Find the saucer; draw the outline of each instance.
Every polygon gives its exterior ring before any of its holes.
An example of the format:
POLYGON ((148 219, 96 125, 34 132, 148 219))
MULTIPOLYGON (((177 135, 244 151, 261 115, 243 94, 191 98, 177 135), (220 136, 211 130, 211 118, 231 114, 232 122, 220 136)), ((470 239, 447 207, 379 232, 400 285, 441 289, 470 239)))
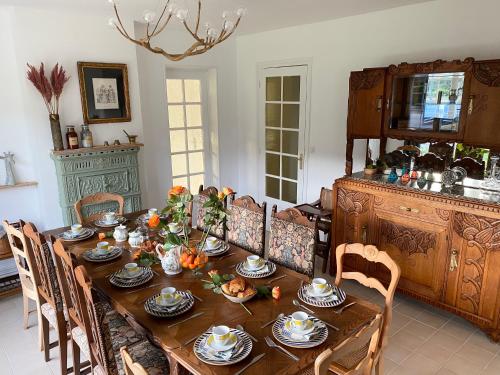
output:
POLYGON ((306 329, 301 330, 293 326, 291 319, 288 319, 285 323, 284 327, 287 331, 297 335, 307 335, 313 332, 315 328, 314 322, 312 320, 308 320, 306 325, 307 325, 306 329))
POLYGON ((252 272, 258 271, 262 269, 266 266, 266 261, 262 260, 260 265, 256 267, 251 267, 246 260, 244 263, 244 266, 245 270, 252 272))
POLYGON ((331 295, 332 293, 333 295, 333 290, 330 285, 328 285, 325 291, 320 293, 315 292, 312 286, 310 284, 307 289, 307 294, 312 297, 326 297, 331 295))
POLYGON ((172 300, 168 301, 164 300, 160 295, 155 298, 155 303, 160 306, 167 307, 172 307, 178 304, 183 300, 182 296, 178 293, 176 293, 174 298, 172 300))
POLYGON ((237 344, 238 340, 237 336, 232 332, 229 332, 229 337, 224 344, 216 344, 213 335, 210 335, 207 340, 206 344, 209 348, 214 350, 217 351, 226 351, 231 349, 237 344))
POLYGON ((216 245, 214 247, 210 247, 208 243, 205 243, 203 250, 208 251, 214 251, 218 249, 222 246, 222 242, 220 241, 218 241, 216 245))
POLYGON ((118 278, 130 280, 133 279, 140 277, 144 273, 144 269, 143 268, 139 268, 139 270, 133 274, 129 274, 127 271, 123 270, 117 273, 117 275, 116 275, 118 278))

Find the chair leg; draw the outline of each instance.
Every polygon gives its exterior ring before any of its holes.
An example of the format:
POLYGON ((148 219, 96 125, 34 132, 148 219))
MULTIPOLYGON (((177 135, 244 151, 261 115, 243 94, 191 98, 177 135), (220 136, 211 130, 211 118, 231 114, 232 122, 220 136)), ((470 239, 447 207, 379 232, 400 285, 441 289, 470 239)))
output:
POLYGON ((39 302, 37 301, 36 300, 37 308, 38 330, 40 351, 43 351, 45 347, 45 344, 43 338, 43 332, 42 321, 43 319, 39 302))
POLYGON ((378 375, 383 375, 384 371, 383 366, 383 357, 384 356, 380 355, 376 363, 375 368, 375 374, 378 375))
POLYGON ((67 343, 67 337, 66 326, 62 326, 58 327, 58 342, 60 354, 60 359, 61 375, 67 375, 67 358, 68 360, 67 351, 68 346, 67 343))
POLYGON ((50 360, 50 351, 49 332, 50 328, 48 320, 44 317, 42 317, 41 319, 42 333, 43 341, 43 345, 44 357, 46 363, 50 360))
POLYGON ((29 311, 29 300, 27 296, 23 294, 23 326, 25 330, 28 329, 29 311))
POLYGON ((72 339, 71 341, 72 345, 73 363, 74 375, 80 375, 80 360, 81 362, 80 355, 80 348, 74 340, 72 339))

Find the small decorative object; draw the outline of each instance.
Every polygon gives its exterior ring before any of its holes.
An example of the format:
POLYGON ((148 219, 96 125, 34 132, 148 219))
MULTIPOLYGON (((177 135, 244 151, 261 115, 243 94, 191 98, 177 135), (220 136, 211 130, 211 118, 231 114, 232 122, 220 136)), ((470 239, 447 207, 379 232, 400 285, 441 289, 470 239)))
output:
POLYGON ((490 157, 490 169, 489 176, 482 184, 483 186, 493 188, 498 188, 499 184, 499 180, 497 177, 497 165, 499 158, 498 156, 494 155, 490 157))
POLYGON ((409 171, 410 170, 406 169, 404 174, 401 177, 401 181, 403 184, 407 184, 410 180, 410 176, 409 171))
POLYGON ((455 172, 449 169, 447 169, 441 173, 441 182, 444 187, 449 188, 453 187, 457 179, 455 172))
POLYGON ((130 246, 134 247, 138 247, 143 243, 145 239, 140 232, 136 231, 134 231, 129 233, 129 238, 128 243, 129 241, 130 246))
POLYGON ((124 129, 123 131, 126 135, 130 144, 135 144, 137 140, 138 135, 132 135, 128 134, 124 129))
POLYGON ((427 179, 427 181, 432 183, 434 180, 434 173, 432 168, 430 168, 427 172, 426 181, 427 179))
POLYGON ((34 66, 27 64, 28 68, 27 75, 28 80, 33 83, 35 87, 40 93, 48 110, 54 150, 59 151, 64 150, 63 142, 59 118, 59 100, 63 90, 64 86, 69 79, 64 69, 57 64, 53 68, 50 75, 50 81, 45 75, 44 65, 42 62, 38 71, 34 66))
POLYGON ((411 173, 411 179, 412 179, 416 180, 418 177, 418 173, 416 169, 413 169, 411 173))
POLYGON ((0 159, 3 159, 5 162, 5 166, 6 176, 5 185, 7 185, 11 186, 16 184, 16 182, 14 172, 14 165, 15 163, 14 158, 14 154, 10 152, 4 152, 4 156, 0 156, 0 159))
POLYGON ((131 122, 130 103, 128 85, 128 73, 126 64, 92 63, 94 62, 77 62, 82 106, 84 121, 87 124, 109 123, 116 122, 131 122))
POLYGON ((281 297, 281 291, 279 286, 274 286, 272 290, 272 298, 276 300, 279 300, 281 297))
POLYGON ((99 232, 98 234, 98 238, 100 241, 104 241, 107 238, 113 238, 113 231, 109 231, 107 232, 99 232))
POLYGON ((122 225, 118 225, 114 230, 113 237, 117 242, 123 242, 127 241, 128 237, 128 232, 126 226, 122 225))
POLYGON ((117 139, 115 140, 114 140, 113 144, 116 145, 121 145, 120 141, 117 139))
POLYGON ((109 142, 108 141, 104 141, 104 144, 102 144, 106 147, 110 146, 109 145, 109 142))
POLYGON ((81 124, 81 142, 82 148, 92 148, 93 146, 93 137, 92 133, 89 128, 89 125, 85 124, 81 124))
POLYGON ((204 282, 204 286, 202 286, 206 289, 211 289, 214 293, 218 294, 222 294, 222 288, 221 290, 222 285, 234 279, 235 277, 234 275, 230 274, 226 274, 220 275, 218 270, 214 269, 213 269, 208 272, 208 276, 209 276, 211 280, 201 280, 204 282))
POLYGON ((372 163, 367 165, 366 166, 364 169, 364 174, 369 176, 373 175, 377 173, 377 166, 372 163))
POLYGON ((397 181, 398 177, 396 170, 396 167, 392 167, 391 170, 391 171, 388 177, 388 182, 393 183, 397 181))
POLYGON ((160 261, 165 274, 170 275, 176 275, 182 272, 181 259, 181 246, 171 246, 159 244, 156 247, 156 252, 158 257, 160 261))
POLYGON ((426 171, 424 170, 423 169, 420 176, 417 180, 417 183, 418 187, 422 189, 426 186, 427 182, 426 177, 425 179, 426 171))
POLYGON ((79 147, 78 135, 77 134, 74 126, 67 126, 66 129, 66 135, 67 145, 68 149, 78 149, 79 147))
POLYGON ((109 19, 108 23, 111 27, 116 28, 119 33, 128 40, 136 45, 141 46, 155 54, 159 54, 172 61, 179 61, 189 56, 193 56, 205 53, 215 46, 229 38, 234 32, 238 26, 242 17, 246 14, 246 10, 241 8, 233 12, 224 11, 222 14, 223 21, 219 31, 208 24, 201 21, 202 1, 198 0, 197 12, 194 12, 195 16, 192 22, 196 27, 191 26, 191 22, 188 23, 188 9, 181 6, 170 1, 165 1, 164 6, 159 15, 150 10, 143 11, 143 18, 147 25, 147 31, 141 36, 136 39, 133 38, 134 33, 129 33, 125 28, 120 17, 117 6, 118 0, 107 0, 114 6, 115 17, 109 19), (155 46, 152 40, 166 29, 168 24, 171 19, 177 19, 187 30, 187 35, 191 35, 193 39, 192 43, 183 53, 170 53, 159 47, 155 46), (204 27, 198 27, 203 24, 207 25, 204 27))

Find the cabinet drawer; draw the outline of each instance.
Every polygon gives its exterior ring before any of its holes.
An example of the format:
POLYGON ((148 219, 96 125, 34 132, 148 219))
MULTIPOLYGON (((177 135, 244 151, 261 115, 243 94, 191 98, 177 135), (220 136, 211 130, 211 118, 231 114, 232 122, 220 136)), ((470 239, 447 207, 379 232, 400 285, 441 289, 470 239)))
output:
POLYGON ((385 211, 403 215, 410 218, 421 220, 428 222, 441 222, 444 220, 440 215, 440 210, 430 205, 425 201, 418 199, 409 199, 401 195, 394 196, 379 196, 375 198, 374 203, 376 208, 385 211))

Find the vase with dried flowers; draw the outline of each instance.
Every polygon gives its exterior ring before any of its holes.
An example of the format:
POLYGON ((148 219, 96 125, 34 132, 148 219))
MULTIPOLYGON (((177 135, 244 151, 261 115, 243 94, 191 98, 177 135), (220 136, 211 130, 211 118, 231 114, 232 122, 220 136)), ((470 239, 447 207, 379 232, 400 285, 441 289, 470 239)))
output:
POLYGON ((55 65, 50 74, 50 78, 46 78, 44 65, 42 62, 38 69, 28 63, 27 78, 35 87, 42 96, 47 109, 49 113, 49 118, 51 126, 51 130, 54 150, 59 151, 64 149, 63 140, 60 126, 59 115, 59 100, 63 90, 64 86, 69 79, 63 67, 58 64, 55 65))

